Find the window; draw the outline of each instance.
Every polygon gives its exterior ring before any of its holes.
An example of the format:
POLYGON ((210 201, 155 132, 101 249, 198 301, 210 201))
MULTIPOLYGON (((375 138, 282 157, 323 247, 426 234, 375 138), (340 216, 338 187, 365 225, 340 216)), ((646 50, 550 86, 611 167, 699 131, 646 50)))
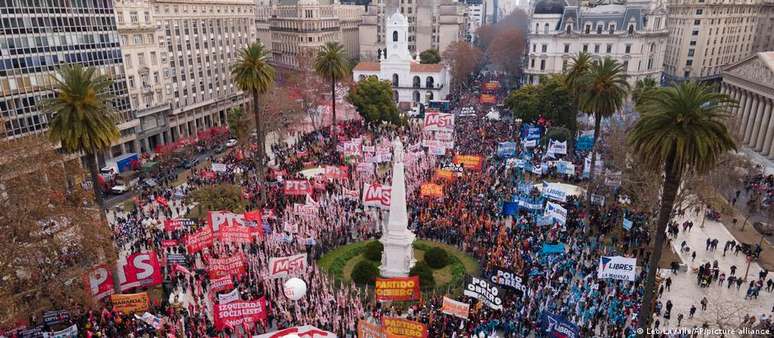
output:
POLYGON ((606 49, 606 53, 610 54, 612 51, 612 44, 607 44, 606 49))
POLYGON ((397 31, 393 31, 393 42, 397 42, 398 40, 398 33, 397 31))
POLYGON ((693 59, 692 61, 692 59, 688 59, 686 62, 686 66, 692 66, 693 59))
MULTIPOLYGON (((399 78, 398 74, 393 74, 392 77, 392 81, 393 87, 398 87, 399 85, 399 78)), ((397 33, 396 31, 395 33, 397 33)))
POLYGON ((531 63, 530 68, 535 68, 535 59, 531 59, 531 63))
POLYGON ((536 44, 533 43, 532 48, 533 46, 532 51, 535 52, 536 52, 536 44))
POLYGON ((143 53, 139 53, 137 54, 138 60, 138 64, 141 66, 145 66, 145 54, 143 53))
POLYGON ((701 20, 699 19, 695 19, 694 21, 694 25, 699 25, 701 24, 701 20))
POLYGON ((582 49, 584 52, 588 52, 588 45, 586 44, 584 44, 582 49))
POLYGON ((592 25, 588 24, 586 25, 585 26, 585 34, 589 34, 590 32, 591 26, 592 25))
POLYGON ((564 53, 569 53, 570 51, 570 44, 564 44, 564 53))
POLYGON ((571 33, 572 29, 572 24, 568 24, 566 27, 566 33, 569 34, 571 33))
POLYGON ((123 25, 124 23, 124 19, 123 12, 119 11, 116 12, 117 20, 117 21, 119 25, 123 25))
POLYGON ((624 60, 622 66, 622 70, 625 72, 627 72, 628 68, 628 60, 624 60))
POLYGON ((702 15, 703 13, 703 9, 697 9, 696 11, 696 15, 702 15))
POLYGON ((634 24, 630 24, 628 27, 628 34, 633 34, 634 32, 634 24))
POLYGON ((545 60, 541 60, 540 65, 540 69, 541 71, 545 70, 545 60))
POLYGON ((684 78, 689 78, 690 76, 690 71, 685 71, 684 74, 684 78))
POLYGON ((697 36, 699 35, 699 31, 698 30, 694 30, 693 32, 692 30, 692 36, 697 36))
POLYGON ((600 45, 599 44, 595 44, 594 49, 594 53, 597 54, 598 54, 600 49, 600 45))
POLYGON ((128 84, 129 88, 134 88, 135 86, 135 81, 134 76, 128 76, 128 84))
POLYGON ((603 28, 604 27, 600 24, 601 25, 597 25, 597 34, 602 34, 603 28))
POLYGON ((131 56, 130 54, 126 54, 124 60, 125 64, 127 69, 131 69, 132 67, 132 61, 131 56))
POLYGON ((151 22, 150 17, 150 13, 148 12, 144 12, 144 21, 145 23, 149 23, 151 22))
POLYGON ((695 52, 695 49, 692 48, 688 50, 688 57, 693 57, 695 52))
POLYGON ((547 51, 547 44, 543 44, 541 47, 541 51, 544 53, 548 52, 547 51))
POLYGON ((610 24, 609 29, 609 34, 614 34, 615 30, 615 24, 610 24))
POLYGON ((696 45, 696 41, 690 41, 689 44, 691 46, 695 46, 696 45))
POLYGON ((130 22, 133 24, 137 24, 139 23, 138 14, 137 12, 133 11, 131 12, 130 13, 130 22))
POLYGON ((157 65, 157 55, 155 51, 151 51, 150 54, 151 64, 153 65, 157 65))
POLYGON ((631 44, 627 44, 625 47, 625 54, 629 54, 631 51, 631 44))
POLYGON ((549 25, 550 24, 546 23, 544 25, 544 34, 548 34, 549 32, 549 25))

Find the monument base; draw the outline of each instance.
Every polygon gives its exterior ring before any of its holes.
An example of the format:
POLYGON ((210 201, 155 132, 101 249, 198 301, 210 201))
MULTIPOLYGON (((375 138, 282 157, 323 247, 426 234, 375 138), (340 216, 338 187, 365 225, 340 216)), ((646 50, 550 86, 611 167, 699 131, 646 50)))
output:
POLYGON ((399 236, 391 235, 385 235, 379 241, 384 245, 384 249, 382 257, 382 263, 380 267, 380 274, 385 277, 404 277, 408 276, 410 269, 415 265, 416 261, 414 257, 412 244, 416 236, 408 230, 399 236))

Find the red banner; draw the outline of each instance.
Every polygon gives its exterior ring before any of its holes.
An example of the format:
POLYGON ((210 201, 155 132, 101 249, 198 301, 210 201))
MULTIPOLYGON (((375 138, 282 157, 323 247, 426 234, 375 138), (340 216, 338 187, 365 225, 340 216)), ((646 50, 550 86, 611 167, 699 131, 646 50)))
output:
POLYGON ((253 225, 250 221, 247 220, 243 214, 238 214, 230 212, 224 211, 208 211, 208 223, 213 232, 218 232, 221 226, 243 226, 245 227, 253 225))
POLYGON ((348 177, 348 166, 326 166, 324 174, 326 178, 337 180, 346 180, 348 177))
POLYGON ((176 240, 162 240, 161 245, 164 248, 170 247, 174 247, 178 245, 180 243, 176 240))
POLYGON ((87 290, 96 300, 100 300, 109 295, 114 294, 113 282, 113 278, 110 267, 105 264, 95 266, 91 271, 84 274, 83 281, 87 290))
POLYGON ((223 242, 232 243, 252 243, 253 233, 250 228, 241 226, 221 226, 219 231, 216 233, 216 237, 219 241, 223 242))
POLYGON ((443 179, 449 181, 453 181, 455 178, 455 173, 449 170, 439 169, 435 169, 434 174, 435 178, 443 179))
POLYGON ((165 198, 161 196, 157 196, 156 199, 156 201, 160 204, 165 207, 168 207, 168 202, 165 198))
POLYGON ((375 284, 376 301, 403 301, 420 300, 420 282, 418 276, 413 276, 411 277, 401 277, 382 279, 384 278, 377 278, 375 284))
POLYGON ((256 210, 252 211, 248 211, 244 213, 244 218, 247 220, 256 222, 259 227, 262 225, 262 216, 260 210, 256 210))
POLYGON ((164 222, 164 230, 168 232, 171 232, 180 229, 184 227, 189 227, 193 225, 194 221, 190 219, 166 219, 164 222))
POLYGON ((482 169, 483 161, 483 157, 476 155, 455 155, 453 158, 453 164, 461 164, 465 169, 469 169, 479 171, 482 169))
POLYGON ((445 131, 454 132, 454 115, 431 111, 428 111, 425 113, 423 129, 430 131, 445 131))
POLYGON ((495 104, 496 102, 496 97, 495 95, 485 94, 481 94, 480 99, 480 103, 483 104, 495 104))
POLYGON ((267 318, 266 309, 266 302, 264 297, 254 301, 235 301, 225 305, 215 304, 213 313, 215 326, 217 330, 222 330, 227 327, 235 328, 245 324, 251 324, 267 318))
POLYGON ((423 183, 420 188, 420 196, 423 197, 439 198, 443 197, 443 187, 440 185, 432 183, 423 183))
POLYGON ((189 254, 191 254, 202 251, 203 249, 212 245, 213 243, 213 233, 211 227, 205 225, 205 227, 192 234, 185 237, 185 245, 187 250, 189 254))
POLYGON ((428 334, 427 327, 423 324, 418 322, 396 317, 383 317, 382 324, 383 329, 386 333, 403 337, 422 338, 427 338, 428 334))
POLYGON ((146 287, 161 284, 162 280, 161 271, 156 253, 152 251, 147 252, 137 253, 127 256, 126 261, 119 260, 117 263, 117 271, 119 279, 119 289, 123 292, 130 289, 140 287, 146 287))
POLYGON ((210 279, 210 294, 214 294, 221 291, 229 290, 234 288, 233 281, 231 276, 225 276, 220 278, 214 279, 210 279))
POLYGON ((305 253, 291 256, 281 257, 272 257, 269 261, 269 274, 266 278, 279 278, 294 274, 300 274, 304 273, 307 266, 307 256, 305 253))
POLYGON ((373 206, 388 209, 390 205, 391 195, 391 187, 382 185, 377 183, 373 184, 364 183, 363 192, 363 202, 364 206, 373 206))
POLYGON ((313 193, 312 189, 312 185, 307 181, 303 180, 286 180, 284 187, 284 194, 291 196, 304 196, 308 194, 312 194, 313 193))
POLYGON ((246 272, 246 260, 243 254, 241 252, 238 254, 230 257, 222 258, 212 258, 209 260, 208 273, 210 279, 217 279, 226 276, 231 276, 235 275, 240 276, 246 272))

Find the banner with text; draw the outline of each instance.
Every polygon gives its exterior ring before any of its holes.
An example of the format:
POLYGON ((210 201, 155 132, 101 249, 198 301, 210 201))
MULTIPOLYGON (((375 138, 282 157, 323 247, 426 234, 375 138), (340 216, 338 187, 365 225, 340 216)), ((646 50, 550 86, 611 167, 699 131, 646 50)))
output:
POLYGON ((307 267, 307 253, 281 257, 273 257, 269 259, 269 269, 267 278, 272 279, 285 277, 293 275, 303 274, 307 267))
POLYGON ((420 293, 420 284, 418 276, 411 276, 413 277, 380 278, 376 278, 375 287, 376 300, 380 302, 387 301, 404 301, 419 300, 421 296, 420 293))
POLYGON ((215 328, 222 331, 225 327, 236 328, 246 323, 251 324, 267 318, 266 309, 266 302, 264 296, 259 299, 254 301, 237 301, 227 304, 215 304, 213 312, 215 328))
POLYGON ((443 313, 464 319, 468 319, 469 313, 469 304, 462 302, 460 302, 444 296, 441 311, 443 313))
POLYGON ((393 317, 383 317, 382 322, 382 326, 385 332, 391 335, 395 335, 404 337, 419 338, 427 338, 428 334, 427 327, 422 323, 401 318, 393 317))

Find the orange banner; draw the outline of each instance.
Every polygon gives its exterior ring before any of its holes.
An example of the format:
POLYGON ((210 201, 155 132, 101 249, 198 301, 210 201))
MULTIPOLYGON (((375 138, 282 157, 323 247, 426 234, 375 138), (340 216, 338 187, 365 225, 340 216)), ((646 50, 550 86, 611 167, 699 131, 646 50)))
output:
POLYGON ((146 312, 149 308, 149 297, 146 291, 141 293, 129 294, 114 294, 110 296, 111 301, 113 305, 113 309, 128 314, 146 312))
POLYGON ((453 163, 457 164, 461 164, 465 169, 470 169, 480 171, 482 168, 483 160, 482 156, 474 155, 455 155, 453 158, 453 163))
POLYGON ((415 321, 407 320, 402 318, 388 317, 383 317, 382 324, 384 331, 391 335, 395 335, 403 337, 426 338, 428 337, 427 327, 423 324, 415 321))
POLYGON ((445 297, 443 297, 443 300, 441 312, 447 314, 460 318, 464 319, 468 319, 469 311, 469 304, 461 302, 445 297))
POLYGON ((455 177, 455 173, 451 171, 442 169, 435 169, 435 170, 434 174, 435 178, 443 179, 449 181, 453 181, 455 177))
POLYGON ((480 103, 483 104, 495 104, 496 102, 496 96, 488 94, 481 94, 480 99, 480 103))
POLYGON ((420 284, 418 276, 413 276, 411 277, 401 277, 382 279, 384 278, 377 278, 375 284, 376 300, 381 302, 384 301, 403 301, 420 300, 420 284))
POLYGON ((363 319, 358 320, 358 338, 387 338, 387 334, 384 331, 380 325, 369 322, 363 319))
POLYGON ((440 185, 432 183, 423 183, 420 188, 420 197, 426 197, 439 198, 443 197, 443 187, 440 185))

